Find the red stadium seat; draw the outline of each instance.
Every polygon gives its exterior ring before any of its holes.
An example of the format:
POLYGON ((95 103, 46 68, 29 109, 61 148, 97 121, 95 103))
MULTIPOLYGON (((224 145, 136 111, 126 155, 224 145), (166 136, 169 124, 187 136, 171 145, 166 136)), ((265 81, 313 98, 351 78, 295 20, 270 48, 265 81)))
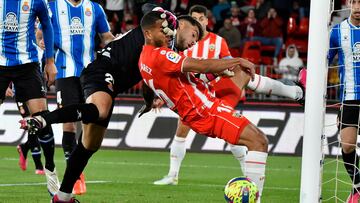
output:
POLYGON ((261 50, 260 52, 261 47, 261 43, 258 41, 248 41, 244 43, 244 45, 241 57, 249 60, 255 64, 260 64, 261 60, 261 50))
POLYGON ((302 18, 300 22, 300 23, 298 31, 300 35, 306 35, 307 37, 309 30, 309 18, 302 18))
POLYGON ((232 57, 240 57, 241 56, 240 49, 236 48, 229 48, 229 50, 231 54, 232 57))
POLYGON ((290 17, 288 21, 287 28, 287 32, 288 36, 289 36, 295 33, 297 29, 296 21, 295 18, 291 17, 290 17))

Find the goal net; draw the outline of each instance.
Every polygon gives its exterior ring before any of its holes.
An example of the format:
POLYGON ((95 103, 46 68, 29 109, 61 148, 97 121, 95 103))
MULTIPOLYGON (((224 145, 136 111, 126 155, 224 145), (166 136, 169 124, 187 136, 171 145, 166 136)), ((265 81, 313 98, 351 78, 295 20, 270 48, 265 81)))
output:
MULTIPOLYGON (((326 1, 312 1, 311 6, 320 9, 319 13, 312 8, 311 9, 310 29, 309 38, 313 37, 313 44, 309 40, 309 47, 308 82, 307 100, 305 112, 305 124, 303 150, 302 175, 300 201, 305 202, 346 202, 347 198, 354 187, 354 183, 350 178, 344 166, 344 162, 342 158, 342 146, 351 146, 358 150, 357 144, 351 144, 348 139, 341 139, 339 127, 349 126, 354 127, 354 140, 359 133, 359 122, 356 124, 350 124, 343 120, 343 113, 337 114, 338 110, 345 107, 355 107, 355 113, 359 114, 358 104, 349 104, 342 102, 345 97, 344 93, 349 87, 349 81, 354 80, 349 74, 345 74, 345 69, 351 66, 356 74, 356 63, 352 62, 339 63, 338 57, 342 57, 343 53, 337 54, 330 64, 327 60, 328 53, 337 50, 348 47, 350 52, 355 51, 354 42, 350 38, 355 28, 343 26, 335 26, 349 18, 351 10, 352 0, 337 2, 338 0, 328 0, 326 1), (342 34, 338 47, 329 47, 331 30, 342 34), (323 41, 314 41, 314 35, 320 35, 324 38, 323 41), (315 23, 320 28, 317 31, 311 30, 311 23, 315 23), (319 17, 325 18, 326 15, 326 23, 320 20, 316 21, 313 19, 319 17), (316 51, 321 53, 317 53, 317 59, 311 55, 316 51), (345 78, 341 79, 338 76, 340 71, 345 78), (322 3, 323 9, 318 7, 322 3), (341 6, 335 6, 338 2, 341 6), (320 101, 312 103, 320 98, 320 101), (317 68, 322 70, 311 70, 317 68), (317 88, 321 90, 310 90, 317 88), (316 74, 316 77, 309 75, 316 74), (314 107, 319 109, 314 111, 314 107), (348 40, 349 45, 345 44, 348 40), (310 51, 315 48, 314 52, 310 51), (313 194, 310 193, 312 189, 313 194)), ((360 41, 359 43, 359 55, 360 53, 360 41)))

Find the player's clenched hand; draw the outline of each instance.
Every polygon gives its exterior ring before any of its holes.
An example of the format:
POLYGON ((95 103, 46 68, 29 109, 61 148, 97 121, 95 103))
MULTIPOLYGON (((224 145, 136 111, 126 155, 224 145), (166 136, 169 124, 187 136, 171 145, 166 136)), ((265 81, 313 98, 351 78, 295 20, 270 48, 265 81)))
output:
POLYGON ((41 39, 38 44, 39 47, 43 50, 45 50, 45 46, 44 41, 45 40, 41 39))
POLYGON ((54 84, 56 75, 57 74, 57 70, 55 64, 54 65, 54 60, 52 57, 51 59, 47 59, 45 67, 44 75, 45 79, 47 82, 48 87, 49 87, 54 84))
POLYGON ((245 72, 250 75, 252 81, 253 79, 254 81, 255 73, 255 64, 254 64, 251 62, 245 59, 239 58, 240 62, 240 64, 239 64, 241 69, 245 72))
POLYGON ((153 102, 152 107, 154 109, 155 113, 160 112, 160 108, 162 107, 164 103, 162 99, 158 98, 155 98, 153 102))
POLYGON ((148 112, 153 109, 154 109, 155 113, 160 112, 160 108, 163 106, 164 102, 160 98, 156 98, 152 101, 154 102, 150 105, 148 104, 142 106, 142 107, 139 111, 139 116, 137 117, 141 117, 144 114, 148 112))

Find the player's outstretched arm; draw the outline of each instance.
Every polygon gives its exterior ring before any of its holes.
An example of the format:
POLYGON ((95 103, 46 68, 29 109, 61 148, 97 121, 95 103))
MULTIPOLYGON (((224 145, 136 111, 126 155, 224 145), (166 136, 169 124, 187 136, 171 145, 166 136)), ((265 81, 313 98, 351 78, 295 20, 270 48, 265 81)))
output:
POLYGON ((210 73, 220 73, 225 70, 227 69, 232 70, 236 68, 239 68, 250 75, 252 79, 253 78, 255 73, 255 65, 249 61, 241 58, 225 59, 199 59, 189 58, 189 57, 184 60, 182 70, 184 72, 210 73))

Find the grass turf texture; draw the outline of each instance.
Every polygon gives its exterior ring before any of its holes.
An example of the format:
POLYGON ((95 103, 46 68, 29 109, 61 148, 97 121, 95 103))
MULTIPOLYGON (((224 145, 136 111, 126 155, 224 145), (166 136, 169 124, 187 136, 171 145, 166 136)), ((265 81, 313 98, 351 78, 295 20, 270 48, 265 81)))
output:
MULTIPOLYGON (((197 153, 187 153, 180 173, 179 186, 156 186, 151 183, 159 179, 168 172, 169 152, 127 151, 102 149, 95 154, 90 161, 85 171, 86 181, 90 181, 87 185, 87 193, 76 198, 83 203, 98 203, 147 202, 151 203, 174 202, 182 203, 187 202, 207 203, 214 202, 225 202, 223 195, 223 189, 227 181, 234 177, 241 175, 239 164, 231 154, 197 153)), ((34 174, 34 164, 28 153, 28 168, 24 173, 18 166, 18 155, 14 146, 0 146, 0 203, 20 202, 24 203, 49 202, 50 198, 46 190, 45 177, 34 174)), ((262 202, 267 203, 291 203, 299 202, 301 157, 269 156, 268 161, 265 186, 262 202)), ((60 181, 62 179, 65 165, 62 149, 57 147, 55 161, 60 181)), ((336 163, 328 159, 324 168, 324 180, 329 180, 335 176, 336 163)), ((334 196, 335 181, 329 181, 323 188, 323 201, 334 196)), ((338 188, 339 199, 346 200, 350 186, 339 183, 338 188)), ((339 165, 341 179, 349 183, 349 179, 344 172, 343 165, 339 165)), ((332 198, 329 202, 336 202, 332 198)))

